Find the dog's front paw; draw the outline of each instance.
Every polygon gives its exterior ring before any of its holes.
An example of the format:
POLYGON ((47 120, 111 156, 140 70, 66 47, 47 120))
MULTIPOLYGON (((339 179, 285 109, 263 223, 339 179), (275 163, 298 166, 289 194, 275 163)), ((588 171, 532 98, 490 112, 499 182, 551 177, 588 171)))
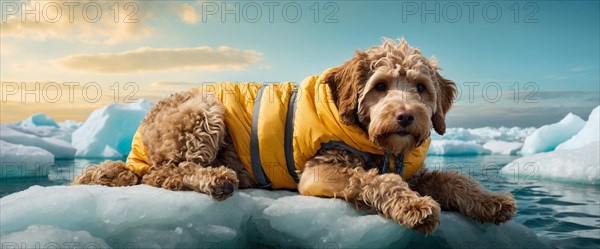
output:
POLYGON ((211 190, 209 194, 210 195, 215 199, 220 201, 226 199, 231 196, 237 187, 237 186, 236 182, 228 179, 220 181, 214 185, 213 185, 211 190))
POLYGON ((492 223, 497 224, 503 223, 512 219, 516 212, 516 202, 511 194, 502 194, 492 198, 497 205, 500 205, 500 208, 496 211, 492 217, 492 223))
POLYGON ((496 224, 500 224, 512 219, 516 211, 516 202, 511 194, 505 193, 501 194, 497 194, 489 196, 484 202, 480 204, 480 209, 478 213, 474 218, 479 221, 484 222, 496 224))
POLYGON ((411 211, 408 214, 416 219, 412 229, 419 232, 427 234, 431 234, 435 229, 439 223, 440 215, 441 210, 438 203, 428 196, 419 198, 415 203, 408 204, 413 206, 411 211))
POLYGON ((233 195, 233 193, 239 186, 239 181, 235 172, 231 169, 223 166, 217 168, 213 168, 212 174, 214 174, 214 177, 211 182, 210 187, 210 196, 220 201, 224 200, 233 195))
POLYGON ((435 229, 439 223, 440 215, 440 209, 436 202, 435 204, 437 205, 430 207, 430 211, 426 211, 431 213, 430 214, 426 216, 420 221, 411 228, 414 230, 423 233, 427 234, 431 234, 435 229))
POLYGON ((224 200, 232 195, 234 191, 238 188, 239 182, 236 174, 233 170, 223 166, 217 167, 191 167, 189 163, 182 166, 182 167, 195 172, 190 174, 185 175, 183 179, 185 186, 197 192, 204 193, 219 201, 224 200))
POLYGON ((390 217, 402 225, 421 233, 430 234, 433 232, 439 223, 440 215, 441 210, 438 203, 428 196, 402 201, 398 200, 393 206, 395 206, 388 215, 390 217))

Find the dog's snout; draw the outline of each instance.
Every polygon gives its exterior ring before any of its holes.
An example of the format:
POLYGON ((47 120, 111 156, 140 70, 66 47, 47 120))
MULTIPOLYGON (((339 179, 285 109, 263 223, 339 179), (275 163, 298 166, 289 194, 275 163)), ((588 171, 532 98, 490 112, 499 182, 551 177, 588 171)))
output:
POLYGON ((415 119, 415 115, 413 111, 400 109, 396 111, 396 118, 398 122, 401 126, 406 127, 413 123, 414 119, 415 119))

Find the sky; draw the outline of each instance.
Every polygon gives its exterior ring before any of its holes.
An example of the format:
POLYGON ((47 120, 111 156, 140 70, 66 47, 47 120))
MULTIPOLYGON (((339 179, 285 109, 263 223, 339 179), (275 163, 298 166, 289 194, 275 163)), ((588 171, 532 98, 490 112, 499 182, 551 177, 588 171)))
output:
POLYGON ((84 121, 93 110, 112 103, 130 103, 142 98, 155 102, 171 93, 184 90, 206 82, 225 81, 248 82, 299 82, 307 76, 320 74, 325 69, 340 65, 351 57, 356 50, 381 44, 383 37, 395 39, 404 37, 411 46, 420 48, 426 56, 435 56, 442 68, 441 74, 459 85, 460 94, 447 117, 448 127, 518 126, 522 127, 535 126, 556 122, 570 112, 586 119, 592 109, 600 104, 600 6, 598 1, 496 1, 492 2, 432 1, 187 1, 1 1, 0 40, 0 123, 20 121, 35 113, 44 113, 58 121, 71 120, 84 121))

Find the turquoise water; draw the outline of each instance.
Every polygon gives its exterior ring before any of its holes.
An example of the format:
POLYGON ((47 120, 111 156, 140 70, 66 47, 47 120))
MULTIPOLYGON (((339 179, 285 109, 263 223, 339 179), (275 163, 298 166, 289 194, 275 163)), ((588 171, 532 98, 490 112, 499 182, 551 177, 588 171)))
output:
MULTIPOLYGON (((500 175, 500 168, 518 157, 512 156, 499 156, 489 155, 487 156, 453 157, 429 156, 426 163, 430 169, 451 170, 458 170, 463 174, 468 175, 479 181, 488 189, 496 191, 509 191, 517 198, 518 208, 514 221, 528 227, 547 243, 558 248, 600 248, 600 185, 569 184, 538 180, 526 180, 515 175, 500 175)), ((85 160, 80 159, 72 161, 57 161, 54 166, 50 168, 48 177, 38 177, 3 179, 0 185, 0 197, 26 189, 34 185, 48 186, 57 185, 67 185, 81 170, 104 160, 85 160)))

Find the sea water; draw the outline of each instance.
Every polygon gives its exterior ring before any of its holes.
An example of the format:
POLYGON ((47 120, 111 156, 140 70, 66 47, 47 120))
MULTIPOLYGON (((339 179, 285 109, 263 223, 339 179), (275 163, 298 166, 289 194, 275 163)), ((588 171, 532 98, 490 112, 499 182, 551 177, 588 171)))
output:
MULTIPOLYGON (((511 192, 517 201, 517 213, 513 221, 524 225, 533 231, 544 241, 553 246, 560 248, 600 248, 600 185, 573 184, 557 183, 549 181, 532 179, 537 169, 533 167, 521 172, 514 171, 509 174, 501 174, 500 169, 518 157, 514 156, 486 155, 488 156, 461 156, 457 157, 439 156, 428 156, 426 162, 428 168, 440 170, 456 170, 482 183, 484 187, 490 190, 511 192)), ((0 190, 0 196, 5 196, 15 192, 24 190, 34 185, 46 186, 59 185, 66 185, 78 174, 86 168, 103 161, 104 159, 78 159, 74 160, 57 160, 50 170, 48 176, 40 177, 18 178, 1 179, 0 190)))

